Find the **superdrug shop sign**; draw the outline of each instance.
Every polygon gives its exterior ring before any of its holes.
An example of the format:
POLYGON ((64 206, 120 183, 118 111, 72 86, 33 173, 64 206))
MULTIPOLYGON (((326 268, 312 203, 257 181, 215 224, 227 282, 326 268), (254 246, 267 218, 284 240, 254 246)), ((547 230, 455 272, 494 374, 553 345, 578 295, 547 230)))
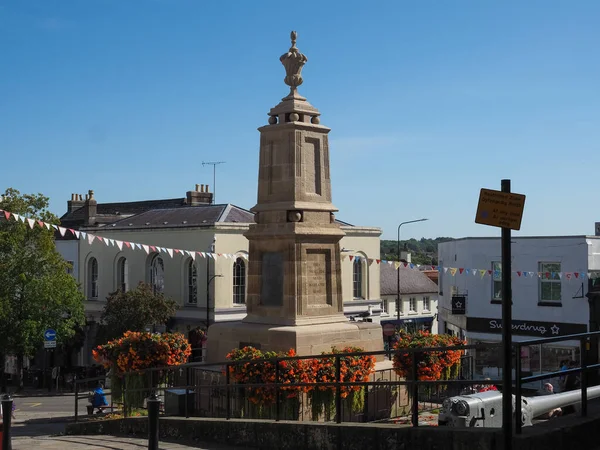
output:
MULTIPOLYGON (((522 321, 514 320, 511 323, 513 334, 540 337, 545 337, 562 336, 587 332, 587 325, 581 324, 554 322, 522 321)), ((500 334, 502 331, 503 324, 501 319, 467 317, 467 331, 485 333, 500 334)))

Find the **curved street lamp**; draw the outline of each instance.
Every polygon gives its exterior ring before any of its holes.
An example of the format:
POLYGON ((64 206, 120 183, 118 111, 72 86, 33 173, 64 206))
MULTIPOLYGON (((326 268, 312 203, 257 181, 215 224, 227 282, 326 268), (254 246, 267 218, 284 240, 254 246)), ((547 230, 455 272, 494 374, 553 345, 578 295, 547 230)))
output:
MULTIPOLYGON (((419 219, 408 221, 403 222, 398 225, 397 234, 397 249, 398 261, 400 261, 400 230, 403 225, 420 222, 430 220, 426 218, 421 218, 423 219, 419 219)), ((397 273, 397 304, 396 302, 397 317, 398 323, 400 319, 400 306, 401 302, 400 287, 400 266, 398 266, 397 273)))

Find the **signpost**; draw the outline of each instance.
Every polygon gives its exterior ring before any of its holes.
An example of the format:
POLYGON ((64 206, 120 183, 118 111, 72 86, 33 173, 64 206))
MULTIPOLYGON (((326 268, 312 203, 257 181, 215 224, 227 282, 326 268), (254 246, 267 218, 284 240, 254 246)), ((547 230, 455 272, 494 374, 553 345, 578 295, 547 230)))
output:
MULTIPOLYGON (((502 324, 512 324, 511 255, 511 229, 520 230, 525 200, 525 195, 511 193, 511 184, 509 179, 501 180, 501 192, 487 189, 481 189, 475 222, 477 223, 501 228, 502 268, 502 324)), ((504 450, 512 450, 513 423, 512 396, 512 326, 503 326, 502 331, 503 354, 502 393, 503 426, 504 434, 504 450)), ((516 393, 516 403, 521 401, 519 393, 516 393)), ((515 376, 521 376, 518 372, 515 376)))
POLYGON ((49 348, 56 348, 56 334, 55 330, 51 329, 47 329, 44 333, 44 348, 48 349, 49 348))

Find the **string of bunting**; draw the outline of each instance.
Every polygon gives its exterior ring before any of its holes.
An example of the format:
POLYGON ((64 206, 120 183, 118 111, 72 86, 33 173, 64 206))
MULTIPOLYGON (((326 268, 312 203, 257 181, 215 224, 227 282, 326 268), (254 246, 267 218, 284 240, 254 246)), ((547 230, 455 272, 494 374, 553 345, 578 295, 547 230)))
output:
MULTIPOLYGON (((240 256, 247 260, 248 254, 236 254, 201 252, 190 250, 176 249, 153 245, 143 244, 109 238, 69 228, 62 227, 26 217, 0 209, 7 221, 11 219, 26 224, 32 229, 37 226, 50 230, 54 229, 64 237, 68 233, 91 245, 96 241, 110 247, 115 245, 118 249, 143 250, 148 254, 152 252, 168 254, 172 258, 175 254, 187 255, 194 259, 198 256, 205 258, 216 259, 220 257, 235 259, 240 256)), ((422 265, 404 262, 368 258, 358 255, 343 255, 342 260, 348 257, 350 261, 361 260, 371 263, 392 265, 396 270, 405 269, 420 269, 425 266, 444 274, 449 272, 452 277, 459 275, 484 277, 489 276, 500 277, 503 272, 486 269, 477 269, 458 267, 446 267, 431 265, 422 265)), ((512 271, 512 276, 535 279, 576 280, 583 280, 587 277, 594 279, 600 277, 598 272, 555 272, 523 271, 512 271)))

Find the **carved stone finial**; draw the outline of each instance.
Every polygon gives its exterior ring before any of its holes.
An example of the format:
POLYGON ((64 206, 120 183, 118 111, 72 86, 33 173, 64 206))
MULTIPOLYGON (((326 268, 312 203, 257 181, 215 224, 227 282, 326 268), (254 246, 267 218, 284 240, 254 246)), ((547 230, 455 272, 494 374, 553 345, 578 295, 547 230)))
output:
POLYGON ((304 65, 307 61, 307 57, 300 52, 296 45, 297 35, 296 31, 292 31, 290 36, 292 45, 287 53, 281 56, 280 59, 286 71, 286 76, 284 81, 290 88, 290 97, 297 93, 297 87, 303 83, 301 72, 304 65))

